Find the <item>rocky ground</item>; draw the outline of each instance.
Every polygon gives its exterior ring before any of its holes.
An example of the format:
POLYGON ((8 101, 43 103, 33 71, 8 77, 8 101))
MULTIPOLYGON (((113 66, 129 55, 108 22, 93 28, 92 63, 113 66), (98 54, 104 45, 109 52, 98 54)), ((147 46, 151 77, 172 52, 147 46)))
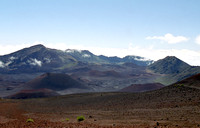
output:
POLYGON ((68 95, 49 98, 38 99, 16 100, 2 99, 0 102, 0 127, 5 128, 75 128, 156 128, 154 127, 161 128, 189 128, 200 127, 200 90, 198 89, 188 87, 173 85, 158 90, 149 92, 141 93, 96 93, 74 94, 68 95), (82 115, 85 117, 85 121, 78 122, 76 118, 82 115), (30 117, 35 122, 26 122, 30 117))

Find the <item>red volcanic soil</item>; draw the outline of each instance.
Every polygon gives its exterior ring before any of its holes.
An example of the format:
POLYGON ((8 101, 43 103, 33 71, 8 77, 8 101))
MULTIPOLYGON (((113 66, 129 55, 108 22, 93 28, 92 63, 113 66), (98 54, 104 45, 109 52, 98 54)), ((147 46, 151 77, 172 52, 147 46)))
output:
POLYGON ((55 90, 57 91, 65 89, 72 88, 86 89, 88 88, 81 83, 74 79, 68 75, 67 74, 55 73, 47 73, 45 74, 44 74, 26 83, 24 86, 29 89, 38 89, 45 88, 55 90))
POLYGON ((37 98, 50 97, 54 96, 58 96, 59 94, 52 90, 48 89, 34 89, 32 90, 22 90, 19 92, 10 96, 9 96, 5 98, 14 99, 22 99, 37 98))
POLYGON ((197 75, 194 75, 179 82, 176 84, 182 84, 187 86, 200 87, 200 74, 195 74, 197 75))
POLYGON ((0 127, 3 128, 72 128, 156 128, 194 128, 200 126, 200 113, 199 115, 200 107, 200 102, 199 104, 200 96, 200 90, 187 87, 177 87, 172 85, 155 91, 146 92, 142 93, 97 93, 75 94, 55 97, 49 98, 45 98, 21 100, 8 100, 4 99, 0 100, 0 127), (86 118, 83 122, 78 122, 75 117, 82 115, 86 118), (27 118, 32 118, 34 122, 26 122, 27 118), (67 117, 69 121, 66 120, 67 117))
MULTIPOLYGON (((3 128, 69 128, 196 128, 200 127, 200 89, 188 86, 176 86, 179 83, 164 87, 158 90, 151 91, 138 93, 112 92, 100 93, 95 93, 73 94, 63 96, 59 96, 48 98, 29 99, 21 100, 0 99, 0 127, 3 128), (79 123, 76 118, 82 115, 85 117, 85 120, 79 123), (26 122, 27 118, 32 118, 35 122, 26 122), (66 118, 70 119, 67 122, 66 118)), ((194 78, 194 83, 196 82, 194 78)), ((183 84, 186 85, 187 83, 183 84)))
POLYGON ((155 90, 165 87, 165 86, 159 83, 148 83, 146 84, 134 84, 130 86, 124 88, 119 91, 121 92, 142 92, 155 90))
POLYGON ((4 99, 0 100, 0 128, 8 128, 12 127, 21 128, 40 128, 50 128, 48 127, 57 128, 91 128, 89 127, 96 128, 156 128, 194 128, 200 126, 200 113, 199 115, 200 107, 200 90, 198 89, 182 86, 179 87, 172 85, 160 89, 148 92, 138 93, 96 93, 74 94, 62 96, 47 98, 32 99, 22 100, 8 100, 4 99), (83 122, 78 122, 75 117, 82 115, 86 118, 83 122), (34 119, 34 123, 28 123, 25 121, 29 118, 34 119), (66 118, 69 118, 69 121, 66 121, 66 118))

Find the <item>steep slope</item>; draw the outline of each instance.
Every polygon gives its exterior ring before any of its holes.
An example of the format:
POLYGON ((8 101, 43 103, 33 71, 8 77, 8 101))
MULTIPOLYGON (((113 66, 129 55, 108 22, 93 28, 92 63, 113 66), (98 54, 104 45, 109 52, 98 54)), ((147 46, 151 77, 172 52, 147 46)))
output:
POLYGON ((148 83, 146 84, 134 84, 130 86, 124 88, 119 91, 121 92, 143 92, 155 90, 165 87, 163 84, 157 83, 148 83))
POLYGON ((176 84, 180 86, 187 86, 191 87, 198 88, 200 89, 200 74, 195 74, 197 75, 194 75, 181 81, 177 83, 176 84))
POLYGON ((67 89, 72 88, 87 89, 87 87, 81 83, 72 78, 68 75, 67 74, 55 73, 47 73, 45 74, 44 74, 28 82, 24 85, 25 88, 32 89, 38 89, 45 88, 55 90, 57 91, 67 89))
POLYGON ((153 72, 163 74, 163 76, 157 79, 156 82, 159 82, 163 84, 168 85, 184 79, 193 75, 200 73, 200 67, 198 66, 191 66, 188 64, 177 58, 173 56, 169 56, 162 59, 161 59, 148 66, 148 69, 152 70, 153 72))
POLYGON ((43 72, 47 72, 56 70, 61 69, 65 67, 75 66, 77 64, 77 60, 71 56, 65 54, 65 52, 58 50, 46 48, 45 46, 41 45, 37 45, 27 48, 25 48, 16 52, 7 55, 1 56, 0 57, 0 61, 1 65, 0 70, 1 73, 24 73, 43 72))
POLYGON ((161 59, 155 62, 148 67, 150 69, 158 73, 164 74, 168 74, 179 73, 188 68, 190 68, 190 65, 177 58, 174 56, 168 56, 163 59, 161 59))

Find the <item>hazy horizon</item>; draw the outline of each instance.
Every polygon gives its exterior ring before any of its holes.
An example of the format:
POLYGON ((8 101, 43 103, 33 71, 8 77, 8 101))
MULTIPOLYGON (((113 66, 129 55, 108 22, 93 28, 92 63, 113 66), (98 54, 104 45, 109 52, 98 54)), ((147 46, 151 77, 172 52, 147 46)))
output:
POLYGON ((200 5, 200 1, 194 0, 189 1, 185 0, 170 0, 166 1, 162 0, 153 0, 149 1, 141 0, 103 0, 99 1, 85 0, 75 0, 71 1, 59 0, 42 0, 44 1, 36 0, 21 0, 20 2, 16 0, 0 1, 0 21, 0 36, 0 55, 6 54, 37 44, 42 44, 50 48, 54 48, 63 50, 68 49, 73 49, 88 50, 97 55, 115 56, 122 57, 129 55, 133 55, 145 57, 149 59, 156 60, 161 59, 167 56, 175 56, 188 63, 191 65, 200 65, 200 20, 199 16, 200 10, 198 5, 200 5))

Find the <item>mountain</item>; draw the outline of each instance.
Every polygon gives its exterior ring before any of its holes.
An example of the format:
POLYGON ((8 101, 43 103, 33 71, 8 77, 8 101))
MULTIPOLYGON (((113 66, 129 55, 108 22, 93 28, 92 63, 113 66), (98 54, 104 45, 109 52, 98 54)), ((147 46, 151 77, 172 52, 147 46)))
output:
POLYGON ((151 63, 155 62, 149 59, 143 58, 145 57, 135 56, 127 56, 123 58, 122 57, 123 62, 133 63, 137 65, 143 66, 147 66, 153 64, 151 63))
POLYGON ((7 55, 1 56, 0 57, 0 73, 11 73, 9 74, 18 73, 23 73, 54 72, 61 72, 66 71, 70 69, 70 70, 74 67, 76 67, 80 65, 87 65, 92 63, 95 64, 119 64, 129 62, 134 63, 141 66, 146 66, 153 62, 152 60, 145 60, 144 58, 140 57, 134 57, 136 56, 122 58, 114 57, 98 56, 86 50, 78 50, 68 49, 65 51, 47 48, 40 44, 38 45, 32 46, 28 48, 23 49, 7 55))
POLYGON ((69 55, 73 57, 77 60, 82 62, 93 63, 106 63, 106 61, 102 60, 97 56, 87 50, 78 50, 72 49, 68 49, 64 51, 69 55))
POLYGON ((155 90, 165 87, 163 84, 157 83, 148 83, 146 84, 134 84, 130 86, 124 88, 119 91, 121 92, 143 92, 155 90))
MULTIPOLYGON (((132 84, 141 83, 148 83, 152 82, 154 78, 153 74, 145 72, 146 66, 140 66, 139 64, 135 64, 133 60, 136 59, 132 56, 125 59, 117 57, 107 57, 102 55, 98 56, 86 50, 80 50, 68 49, 64 51, 53 49, 48 48, 42 45, 34 45, 36 46, 29 47, 4 56, 0 56, 0 78, 3 78, 0 81, 0 96, 5 96, 10 95, 25 89, 27 90, 32 89, 46 88, 58 91, 63 94, 75 92, 84 92, 88 90, 88 88, 79 88, 75 90, 69 89, 65 86, 66 87, 55 88, 59 82, 59 87, 62 84, 58 81, 64 81, 57 78, 51 82, 54 85, 49 85, 45 82, 44 82, 43 78, 39 79, 34 79, 35 77, 43 74, 47 72, 54 73, 68 74, 70 77, 81 85, 86 85, 93 90, 98 91, 115 91, 132 84), (22 87, 17 87, 23 84, 28 88, 22 87), (39 81, 38 83, 35 81, 39 81)), ((49 77, 50 80, 55 78, 49 77)), ((142 58, 136 58, 141 60, 142 58)))
POLYGON ((155 62, 148 67, 150 69, 154 71, 155 72, 163 74, 168 74, 179 73, 184 70, 191 67, 190 65, 177 58, 174 56, 168 56, 163 59, 161 59, 155 62))
POLYGON ((87 87, 82 83, 81 83, 78 81, 70 77, 69 75, 60 73, 46 73, 42 75, 26 83, 25 83, 24 87, 28 89, 40 89, 45 88, 53 90, 58 91, 66 89, 75 88, 84 89, 88 89, 88 87, 87 87))
POLYGON ((159 82, 168 85, 184 79, 193 75, 200 73, 200 67, 198 66, 191 66, 183 61, 177 58, 177 57, 172 56, 168 56, 163 59, 161 59, 148 66, 148 69, 156 73, 164 74, 163 75, 163 77, 161 77, 155 82, 159 82))
POLYGON ((102 55, 98 57, 101 58, 103 60, 108 62, 109 63, 115 64, 118 63, 133 63, 140 66, 147 66, 153 63, 153 60, 147 59, 143 57, 137 56, 126 56, 122 58, 116 57, 117 56, 113 57, 107 57, 102 55))
POLYGON ((88 81, 88 84, 102 86, 102 88, 105 86, 110 86, 111 90, 115 85, 116 88, 120 87, 125 87, 132 84, 155 83, 161 83, 165 85, 169 85, 176 82, 184 79, 195 74, 200 73, 200 67, 196 66, 192 66, 173 56, 169 56, 163 59, 154 62, 145 58, 137 56, 128 56, 121 58, 115 56, 113 57, 109 57, 101 55, 98 56, 86 50, 82 50, 68 49, 64 51, 53 49, 47 48, 42 45, 36 45, 15 52, 4 56, 0 56, 0 74, 4 75, 8 75, 7 81, 3 80, 0 81, 0 84, 5 84, 9 86, 8 83, 14 83, 19 73, 22 76, 28 76, 27 81, 22 80, 26 83, 31 77, 48 72, 66 73, 72 75, 78 79, 83 79, 84 81, 88 81), (9 82, 10 77, 10 74, 13 80, 9 82))
POLYGON ((77 65, 77 60, 71 56, 70 56, 66 54, 62 51, 61 50, 49 49, 42 45, 37 45, 27 48, 25 48, 16 52, 7 55, 1 56, 0 57, 0 72, 3 73, 27 73, 40 72, 44 72, 55 71, 59 69, 63 69, 67 67, 71 67, 77 65))
POLYGON ((117 64, 128 63, 132 63, 136 64, 140 66, 147 66, 153 63, 153 61, 149 59, 143 58, 145 57, 133 56, 127 56, 123 58, 115 57, 117 56, 111 57, 109 57, 101 55, 98 56, 86 50, 81 50, 67 49, 65 52, 79 61, 93 63, 110 64, 117 64))

